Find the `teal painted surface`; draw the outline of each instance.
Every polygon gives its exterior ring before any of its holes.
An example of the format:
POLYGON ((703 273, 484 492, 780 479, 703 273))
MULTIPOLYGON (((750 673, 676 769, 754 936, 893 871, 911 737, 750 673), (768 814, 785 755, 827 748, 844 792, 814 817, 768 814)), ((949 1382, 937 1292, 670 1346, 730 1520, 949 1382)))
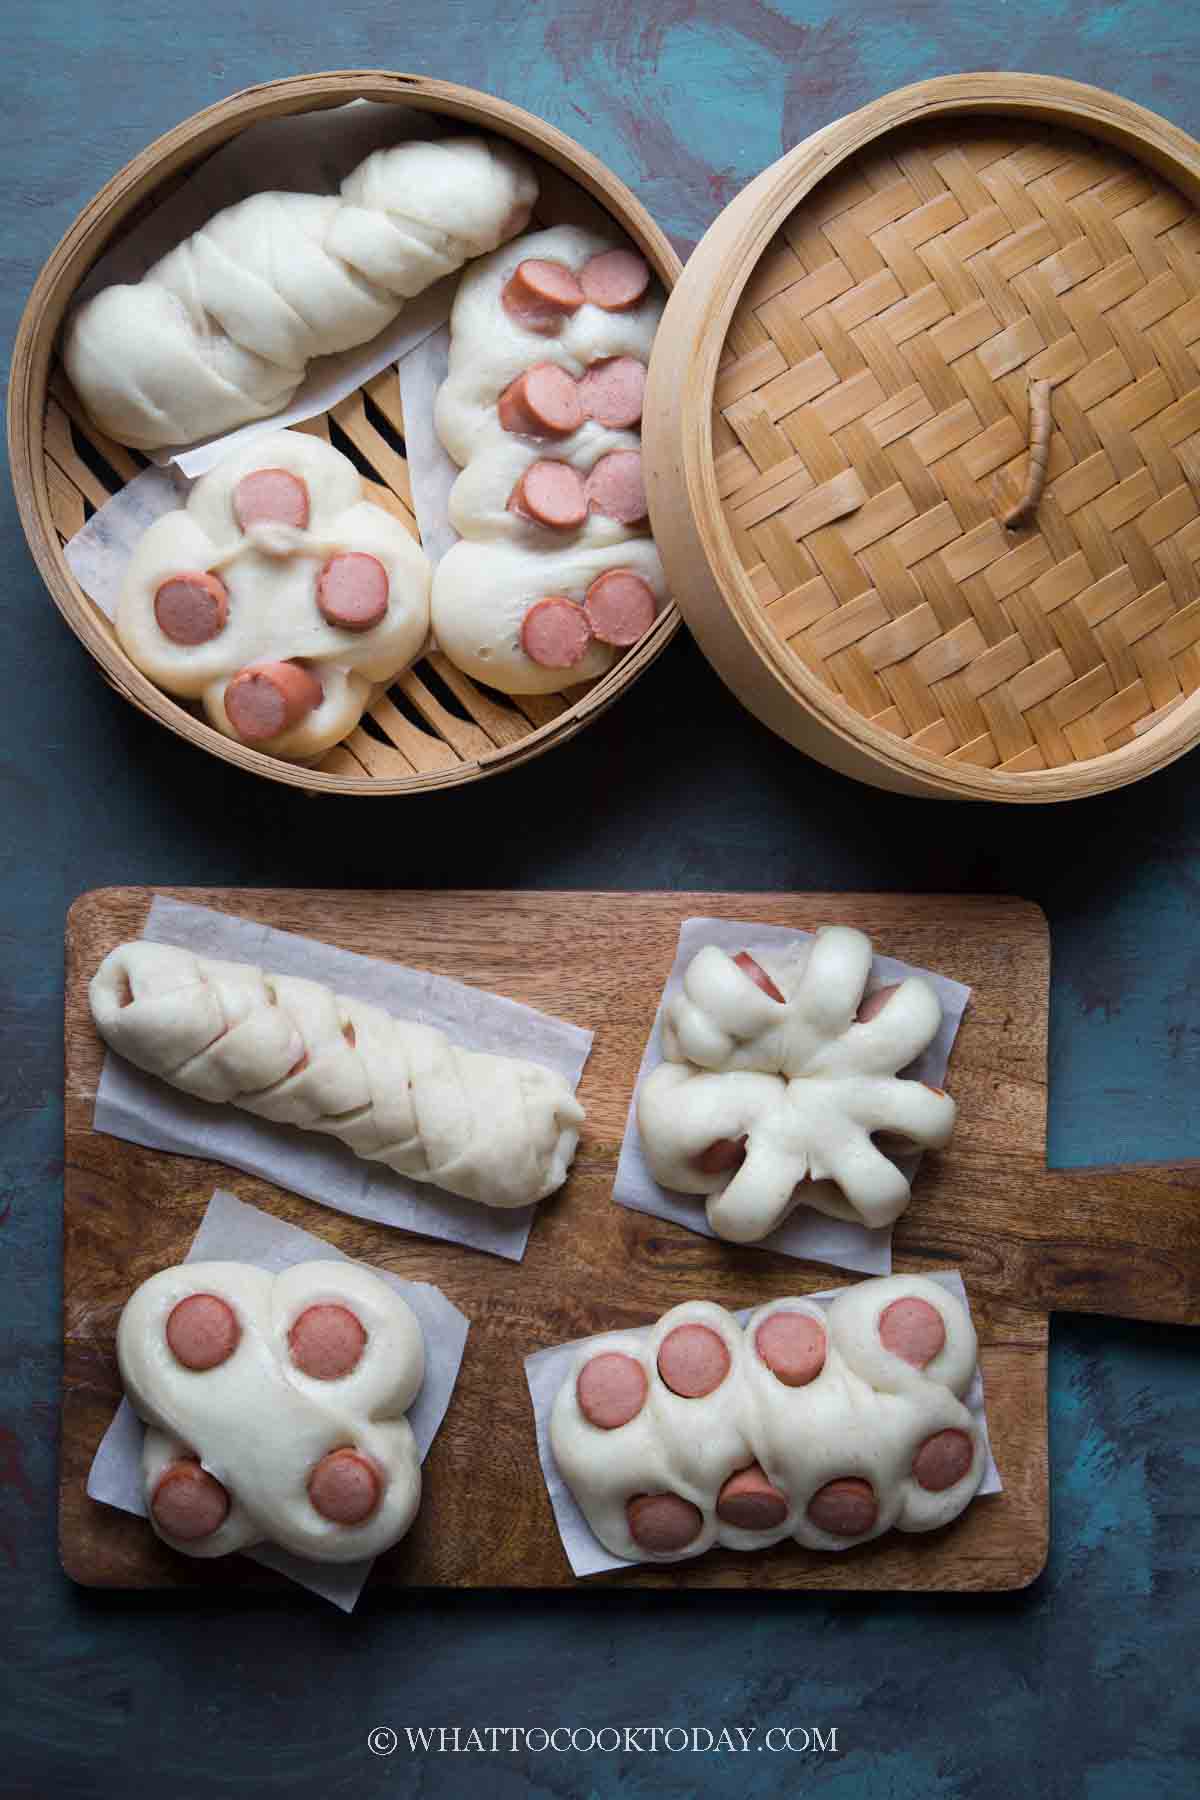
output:
MULTIPOLYGON (((1195 1792, 1200 1730, 1196 1702, 1200 1342, 1189 1332, 1093 1320, 1058 1320, 1050 1359, 1054 1533, 1047 1575, 1023 1596, 949 1599, 435 1595, 369 1604, 350 1622, 310 1604, 86 1595, 59 1574, 53 1536, 61 1172, 61 940, 65 907, 83 889, 110 882, 874 889, 1021 892, 1045 905, 1054 930, 1051 1155, 1064 1164, 1197 1156, 1199 851, 1195 758, 1128 793, 1054 813, 931 807, 862 790, 798 758, 741 713, 688 644, 678 642, 619 708, 555 756, 477 791, 389 807, 307 802, 241 778, 167 738, 106 689, 44 596, 5 490, 0 498, 4 550, 0 995, 3 1022, 0 1363, 0 1795, 111 1796, 133 1793, 458 1796, 483 1779, 499 1797, 796 1793, 912 1800, 1035 1793, 1053 1800, 1167 1799, 1195 1792), (837 1728, 839 1754, 515 1753, 371 1757, 371 1727, 440 1726, 837 1728), (709 721, 702 758, 680 748, 696 717, 709 721)), ((0 17, 0 305, 5 349, 43 257, 101 182, 156 134, 235 88, 305 68, 371 66, 423 69, 498 92, 547 116, 604 157, 686 247, 745 180, 799 137, 893 85, 955 68, 1007 66, 1061 73, 1113 87, 1199 132, 1200 12, 1188 5, 865 3, 845 7, 708 0, 381 4, 214 0, 202 7, 12 0, 0 17)))

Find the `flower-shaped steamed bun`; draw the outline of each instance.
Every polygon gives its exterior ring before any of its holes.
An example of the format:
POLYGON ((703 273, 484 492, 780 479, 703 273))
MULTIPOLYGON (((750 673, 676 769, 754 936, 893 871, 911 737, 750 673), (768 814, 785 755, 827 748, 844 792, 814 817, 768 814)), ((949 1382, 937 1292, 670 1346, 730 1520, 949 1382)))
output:
POLYGON ((126 573, 116 619, 119 638, 133 661, 156 685, 181 698, 200 700, 211 722, 226 735, 281 757, 316 758, 356 727, 376 685, 389 682, 420 654, 428 634, 430 569, 427 557, 400 521, 363 497, 359 475, 349 460, 318 437, 285 430, 256 438, 224 459, 196 483, 184 508, 160 518, 143 534, 126 573))
POLYGON ((147 1426, 143 1456, 146 1501, 154 1530, 171 1546, 191 1556, 215 1557, 265 1541, 318 1561, 347 1562, 375 1556, 399 1540, 411 1526, 421 1495, 420 1463, 406 1415, 424 1380, 424 1345, 415 1315, 395 1290, 366 1268, 341 1261, 312 1261, 276 1274, 240 1262, 194 1262, 165 1269, 139 1286, 124 1308, 117 1332, 118 1361, 129 1401, 147 1426))

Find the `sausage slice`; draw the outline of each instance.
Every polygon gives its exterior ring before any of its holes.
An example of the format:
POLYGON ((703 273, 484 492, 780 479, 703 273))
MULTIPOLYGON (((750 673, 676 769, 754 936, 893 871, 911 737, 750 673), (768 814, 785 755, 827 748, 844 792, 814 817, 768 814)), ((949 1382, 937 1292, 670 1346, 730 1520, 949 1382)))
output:
POLYGON ((624 355, 600 360, 591 365, 578 382, 578 396, 583 412, 599 424, 610 429, 633 429, 642 419, 646 366, 636 357, 624 355))
POLYGON ((317 581, 317 603, 322 616, 330 625, 354 632, 365 632, 377 626, 386 615, 388 607, 389 581, 384 565, 374 556, 359 551, 335 554, 324 564, 317 581))
POLYGON ((289 1351, 293 1361, 303 1374, 318 1380, 336 1380, 345 1377, 359 1364, 367 1341, 367 1334, 359 1319, 345 1306, 334 1303, 319 1303, 309 1307, 298 1316, 288 1334, 289 1351))
POLYGON ((698 1508, 679 1495, 671 1493, 638 1495, 627 1503, 626 1512, 631 1536, 640 1547, 652 1553, 663 1554, 681 1550, 696 1538, 703 1526, 703 1518, 698 1508))
POLYGON ((517 324, 528 330, 548 335, 557 331, 565 318, 571 316, 584 302, 584 292, 574 273, 565 264, 545 259, 526 259, 520 263, 502 290, 501 304, 517 324))
POLYGON ((190 1371, 203 1372, 218 1366, 232 1355, 240 1340, 241 1329, 233 1310, 224 1299, 212 1293, 198 1293, 181 1300, 172 1310, 166 1322, 165 1333, 168 1346, 176 1360, 190 1371))
POLYGON ((585 522, 588 511, 588 500, 583 476, 568 463, 540 458, 528 468, 514 488, 508 502, 508 510, 551 529, 560 530, 576 529, 585 522))
POLYGON ((228 616, 228 591, 216 574, 204 571, 187 571, 170 577, 159 586, 154 599, 155 617, 160 630, 173 642, 187 646, 194 646, 210 641, 224 629, 228 616))
POLYGON ((309 519, 309 495, 306 483, 288 470, 276 467, 251 472, 238 482, 233 495, 233 510, 238 523, 243 531, 253 524, 276 523, 303 529, 307 527, 309 519))
POLYGON ((716 1505, 717 1516, 725 1523, 747 1531, 765 1531, 777 1528, 788 1515, 789 1505, 785 1495, 771 1483, 759 1464, 755 1462, 730 1476, 721 1488, 716 1505))
POLYGON ((729 1373, 731 1358, 726 1344, 718 1333, 704 1324, 694 1322, 680 1325, 667 1334, 660 1344, 657 1363, 659 1376, 667 1387, 678 1396, 690 1399, 705 1397, 717 1389, 729 1373))
POLYGON ((320 1515, 336 1525, 351 1526, 363 1523, 378 1507, 382 1492, 382 1482, 376 1466, 359 1451, 345 1446, 326 1455, 314 1466, 307 1485, 310 1502, 320 1515))
POLYGON ((501 393, 497 404, 501 426, 507 431, 536 438, 569 436, 582 425, 584 416, 577 384, 569 373, 554 363, 545 362, 535 365, 521 374, 501 393))
POLYGON ((587 589, 584 604, 594 635, 601 641, 622 648, 630 646, 641 638, 654 622, 657 606, 656 597, 648 582, 633 570, 617 568, 605 571, 587 589))
POLYGON ((159 1480, 150 1503, 154 1520, 165 1535, 181 1541, 195 1541, 213 1534, 224 1522, 230 1507, 229 1494, 219 1481, 202 1469, 198 1461, 180 1461, 170 1466, 159 1480))
POLYGON ((294 661, 279 661, 248 666, 237 673, 228 684, 225 694, 225 712, 237 735, 249 743, 267 741, 292 728, 320 703, 323 691, 320 681, 309 669, 294 661))
POLYGON ((521 645, 532 661, 546 668, 571 668, 584 659, 592 639, 592 631, 584 609, 564 596, 547 596, 536 601, 525 615, 521 629, 521 645))
POLYGON ((622 248, 601 253, 590 259, 581 270, 579 281, 583 296, 591 303, 610 311, 623 311, 635 305, 645 293, 650 281, 650 269, 644 258, 634 251, 622 248))

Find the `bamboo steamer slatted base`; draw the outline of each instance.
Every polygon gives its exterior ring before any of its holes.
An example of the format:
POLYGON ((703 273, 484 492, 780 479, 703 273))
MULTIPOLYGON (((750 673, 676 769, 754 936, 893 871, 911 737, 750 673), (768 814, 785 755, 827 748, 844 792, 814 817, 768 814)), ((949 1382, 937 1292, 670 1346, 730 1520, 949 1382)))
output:
MULTIPOLYGON (((509 697, 484 689, 434 653, 377 695, 356 732, 312 767, 287 763, 232 741, 156 688, 126 657, 106 616, 84 594, 67 568, 62 547, 96 509, 146 466, 145 459, 108 439, 88 420, 56 360, 55 341, 67 307, 86 272, 125 224, 212 151, 251 124, 287 114, 336 106, 359 97, 437 114, 510 138, 542 160, 542 192, 533 224, 559 223, 595 203, 639 246, 668 290, 680 266, 666 239, 628 189, 581 146, 532 115, 474 90, 411 75, 358 71, 299 77, 248 90, 199 113, 153 144, 108 183, 51 254, 26 307, 15 347, 8 410, 10 457, 22 520, 36 561, 56 603, 116 690, 169 728, 227 761, 281 782, 315 791, 381 795, 438 789, 499 772, 553 748, 607 708, 664 648, 680 622, 674 606, 667 606, 650 632, 601 679, 554 695, 509 697)), ((322 436, 352 456, 364 473, 364 491, 418 536, 406 461, 398 378, 394 365, 302 429, 322 436)))
POLYGON ((1071 798, 1130 782, 1190 748, 1200 727, 1200 146, 1158 118, 1096 89, 1029 76, 974 75, 929 82, 888 97, 818 134, 753 183, 712 227, 671 300, 652 374, 648 413, 658 421, 681 365, 691 364, 670 424, 683 458, 648 457, 652 518, 684 614, 721 674, 764 721, 818 758, 876 784, 916 794, 1032 801, 1071 798), (1051 382, 1052 431, 1045 492, 1029 524, 1005 528, 1029 471, 1029 390, 1034 379, 1051 382))

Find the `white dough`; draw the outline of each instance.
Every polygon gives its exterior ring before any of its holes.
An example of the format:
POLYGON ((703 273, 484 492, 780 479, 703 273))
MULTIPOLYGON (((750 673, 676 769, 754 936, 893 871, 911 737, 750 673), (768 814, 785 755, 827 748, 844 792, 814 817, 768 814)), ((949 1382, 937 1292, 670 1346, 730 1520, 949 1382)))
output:
POLYGON ((541 1200, 564 1183, 585 1113, 561 1075, 528 1060, 458 1049, 438 1029, 404 1020, 310 980, 269 974, 251 965, 219 961, 178 947, 139 940, 118 946, 103 960, 88 989, 93 1018, 105 1043, 138 1067, 203 1100, 230 1103, 257 1116, 336 1137, 360 1157, 485 1205, 513 1208, 541 1200))
POLYGON ((604 674, 617 658, 617 649, 593 639, 583 660, 569 669, 545 668, 526 655, 520 637, 524 616, 535 599, 558 594, 581 603, 590 583, 610 568, 633 569, 646 580, 662 603, 666 599, 665 579, 653 541, 643 537, 628 539, 615 554, 612 548, 582 545, 538 551, 503 542, 492 544, 463 540, 449 550, 436 568, 433 587, 432 622, 437 645, 453 662, 478 681, 512 694, 550 693, 604 674))
POLYGON ((424 1346, 419 1323, 404 1299, 366 1268, 339 1261, 310 1261, 276 1274, 240 1262, 187 1262, 162 1271, 141 1284, 121 1312, 116 1349, 126 1394, 147 1427, 142 1469, 148 1508, 163 1472, 183 1457, 193 1456, 227 1489, 231 1507, 222 1525, 209 1537, 184 1541, 168 1536, 149 1515, 157 1534, 182 1553, 207 1558, 267 1542, 316 1561, 349 1562, 378 1555, 403 1537, 415 1517, 421 1494, 420 1460, 406 1415, 424 1380, 424 1346), (287 1343, 291 1326, 309 1306, 329 1303, 347 1307, 364 1327, 367 1340, 360 1360, 348 1374, 336 1380, 312 1380, 292 1361, 287 1343), (314 1467, 325 1454, 348 1445, 362 1452, 385 1477, 380 1504, 369 1518, 354 1527, 332 1523, 313 1508, 306 1485, 314 1467), (233 1309, 241 1334, 233 1354, 213 1369, 193 1371, 176 1360, 166 1338, 166 1324, 176 1304, 194 1294, 215 1294, 233 1309))
POLYGON ((198 440, 278 411, 299 387, 309 360, 367 342, 394 318, 406 300, 523 228, 538 190, 530 163, 505 142, 461 136, 376 151, 346 177, 337 196, 262 192, 222 211, 153 266, 138 284, 107 287, 73 314, 64 337, 64 362, 73 384, 97 425, 122 442, 150 449, 198 440))
POLYGON ((671 1562, 701 1554, 715 1544, 743 1550, 761 1549, 789 1537, 811 1550, 837 1550, 881 1535, 893 1527, 910 1533, 936 1529, 960 1514, 977 1491, 987 1466, 983 1433, 963 1401, 976 1367, 977 1343, 967 1308, 940 1285, 917 1275, 899 1275, 865 1281, 842 1292, 827 1309, 805 1298, 781 1298, 756 1309, 744 1326, 714 1303, 693 1300, 676 1307, 646 1330, 611 1333, 582 1343, 552 1409, 550 1435, 554 1458, 596 1538, 614 1555, 631 1560, 671 1562), (575 1383, 589 1360, 606 1351, 619 1351, 641 1363, 647 1382, 647 1399, 635 1418, 614 1430, 596 1427, 581 1412, 575 1383), (730 1371, 716 1390, 702 1398, 683 1398, 666 1386, 657 1369, 658 1348, 673 1329, 688 1322, 706 1325, 721 1337, 731 1357, 730 1371), (758 1325, 779 1311, 800 1312, 821 1323, 827 1343, 824 1367, 806 1387, 790 1388, 779 1381, 754 1349, 758 1325), (663 1492, 678 1494, 698 1508, 704 1521, 696 1538, 679 1552, 652 1554, 633 1540, 625 1510, 630 1498, 663 1492), (877 1327, 885 1308, 904 1296, 924 1300, 940 1314, 947 1335, 944 1347, 922 1371, 883 1348, 877 1327), (755 1461, 790 1505, 781 1525, 758 1533, 725 1523, 715 1513, 723 1482, 755 1461), (874 1527, 857 1538, 833 1536, 807 1518, 808 1502, 825 1483, 848 1477, 869 1481, 879 1509, 874 1527), (912 1475, 913 1456, 928 1437, 945 1430, 961 1431, 971 1440, 971 1466, 961 1479, 940 1493, 923 1488, 912 1475))
POLYGON ((298 431, 284 431, 255 438, 231 453, 196 483, 183 509, 156 520, 139 541, 124 579, 116 617, 118 637, 134 664, 171 695, 201 700, 210 721, 227 736, 238 738, 226 716, 223 697, 231 677, 251 663, 298 658, 313 666, 323 685, 323 701, 293 728, 255 747, 283 757, 302 759, 321 754, 356 728, 376 682, 389 682, 419 655, 428 637, 431 568, 423 550, 400 522, 362 496, 361 480, 351 461, 318 437, 298 431), (367 632, 348 631, 327 623, 317 606, 316 583, 325 559, 334 552, 367 553, 382 563, 389 580, 388 614, 367 632), (212 570, 229 589, 229 622, 216 637, 198 646, 175 643, 160 630, 155 614, 155 596, 161 583, 174 573, 212 570), (305 532, 260 525, 243 534, 233 512, 233 493, 243 476, 263 468, 284 468, 306 482, 310 504, 309 526, 305 532))
POLYGON ((904 1212, 912 1193, 906 1175, 872 1141, 872 1133, 892 1134, 921 1147, 941 1148, 949 1141, 956 1114, 954 1101, 920 1082, 897 1077, 933 1041, 941 1023, 941 1005, 931 985, 915 975, 903 981, 874 1019, 856 1023, 872 961, 871 942, 863 933, 844 927, 826 927, 794 957, 758 955, 755 959, 785 997, 782 1004, 763 991, 723 950, 709 944, 693 958, 662 1022, 664 1062, 642 1083, 637 1112, 641 1137, 654 1178, 674 1191, 708 1195, 707 1219, 718 1235, 738 1242, 755 1242, 773 1231, 798 1203, 880 1228, 904 1212), (735 1171, 704 1172, 695 1160, 716 1141, 747 1139, 745 1159, 735 1171))
POLYGON ((577 273, 594 256, 617 247, 621 241, 573 226, 559 226, 512 240, 471 267, 460 281, 452 314, 448 376, 436 396, 435 421, 440 440, 462 471, 451 492, 448 517, 461 539, 437 565, 433 588, 433 629, 440 650, 474 679, 510 694, 550 693, 594 679, 611 668, 620 651, 594 639, 582 661, 567 668, 545 668, 525 654, 520 635, 525 614, 536 599, 561 594, 582 604, 589 583, 610 568, 633 569, 649 583, 661 608, 667 599, 666 578, 646 525, 629 526, 594 510, 576 531, 551 530, 508 509, 509 497, 530 465, 544 458, 568 463, 586 477, 600 458, 612 452, 641 450, 641 431, 609 429, 590 419, 566 438, 535 439, 504 430, 496 402, 513 380, 535 364, 553 362, 578 379, 593 363, 623 354, 648 362, 663 305, 656 284, 628 311, 613 312, 585 302, 552 333, 528 331, 502 305, 502 291, 519 264, 531 259, 560 262, 577 273))

